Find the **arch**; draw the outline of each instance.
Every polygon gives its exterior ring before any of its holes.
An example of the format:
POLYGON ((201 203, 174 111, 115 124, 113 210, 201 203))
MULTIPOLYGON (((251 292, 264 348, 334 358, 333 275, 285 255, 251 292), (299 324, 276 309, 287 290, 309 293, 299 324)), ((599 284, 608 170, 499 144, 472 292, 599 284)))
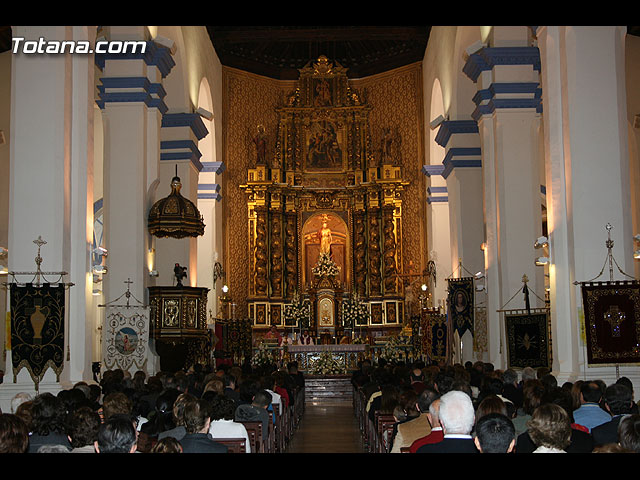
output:
POLYGON ((313 276, 311 269, 316 263, 320 252, 321 231, 325 222, 331 234, 331 256, 333 260, 340 268, 340 273, 337 277, 338 281, 350 285, 350 242, 347 223, 339 212, 318 212, 309 216, 303 223, 301 231, 303 268, 302 269, 303 284, 311 283, 313 276))

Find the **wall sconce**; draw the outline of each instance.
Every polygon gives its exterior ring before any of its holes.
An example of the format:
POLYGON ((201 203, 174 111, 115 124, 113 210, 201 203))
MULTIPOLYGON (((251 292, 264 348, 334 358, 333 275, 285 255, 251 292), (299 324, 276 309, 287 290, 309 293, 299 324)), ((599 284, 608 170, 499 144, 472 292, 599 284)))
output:
POLYGON ((159 274, 157 270, 150 270, 149 272, 149 276, 154 277, 158 277, 159 275, 159 274))
POLYGON ((107 257, 108 255, 108 250, 105 248, 101 246, 97 246, 93 251, 94 254, 104 257, 107 257))
POLYGON ((94 274, 106 274, 108 271, 107 267, 103 265, 94 265, 92 270, 94 274))
POLYGON ((534 248, 537 249, 548 247, 548 241, 547 237, 543 236, 540 236, 536 241, 534 245, 534 248))
POLYGON ((230 288, 226 285, 223 285, 222 290, 225 295, 228 293, 229 289, 230 288))
POLYGON ((537 259, 536 257, 535 264, 538 266, 543 266, 549 263, 550 262, 550 258, 548 257, 538 257, 537 259))
POLYGON ((474 278, 478 280, 484 278, 484 276, 485 276, 483 272, 479 271, 474 276, 474 278))
POLYGON ((7 275, 8 273, 8 268, 6 266, 2 265, 0 265, 0 275, 7 275))
POLYGON ((430 122, 430 126, 431 130, 434 130, 439 127, 442 123, 448 119, 448 118, 442 115, 440 115, 430 122))

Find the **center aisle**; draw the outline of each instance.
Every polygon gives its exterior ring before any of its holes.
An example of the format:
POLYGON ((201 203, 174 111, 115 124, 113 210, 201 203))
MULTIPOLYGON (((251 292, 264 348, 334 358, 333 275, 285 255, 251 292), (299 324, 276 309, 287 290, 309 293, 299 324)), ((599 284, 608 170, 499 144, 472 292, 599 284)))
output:
POLYGON ((305 410, 298 428, 285 453, 365 453, 362 443, 362 439, 351 401, 327 399, 308 401, 305 406, 305 410))

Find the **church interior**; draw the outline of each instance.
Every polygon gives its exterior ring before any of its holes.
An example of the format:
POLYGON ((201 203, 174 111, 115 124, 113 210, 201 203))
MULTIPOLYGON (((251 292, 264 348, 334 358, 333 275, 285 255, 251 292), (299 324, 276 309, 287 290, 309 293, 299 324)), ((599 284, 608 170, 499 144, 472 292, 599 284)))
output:
POLYGON ((496 369, 546 367, 562 382, 598 378, 610 383, 624 375, 640 390, 640 93, 640 26, 340 26, 328 27, 130 26, 13 26, 0 28, 0 240, 2 340, 0 407, 5 412, 17 391, 54 392, 112 369, 151 374, 202 365, 243 364, 263 355, 283 361, 296 360, 307 375, 334 373, 323 370, 327 351, 338 373, 348 374, 362 358, 416 360, 439 364, 490 362, 496 369), (49 49, 56 42, 144 46, 141 50, 86 53, 40 53, 35 46, 41 38, 49 49))

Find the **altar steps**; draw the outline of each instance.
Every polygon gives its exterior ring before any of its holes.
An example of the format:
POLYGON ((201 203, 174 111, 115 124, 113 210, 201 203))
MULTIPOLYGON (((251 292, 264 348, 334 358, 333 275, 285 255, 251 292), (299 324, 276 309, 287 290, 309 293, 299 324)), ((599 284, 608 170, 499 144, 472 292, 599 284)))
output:
POLYGON ((305 378, 305 402, 326 402, 330 401, 345 402, 353 402, 353 389, 350 376, 313 376, 307 375, 305 378))

